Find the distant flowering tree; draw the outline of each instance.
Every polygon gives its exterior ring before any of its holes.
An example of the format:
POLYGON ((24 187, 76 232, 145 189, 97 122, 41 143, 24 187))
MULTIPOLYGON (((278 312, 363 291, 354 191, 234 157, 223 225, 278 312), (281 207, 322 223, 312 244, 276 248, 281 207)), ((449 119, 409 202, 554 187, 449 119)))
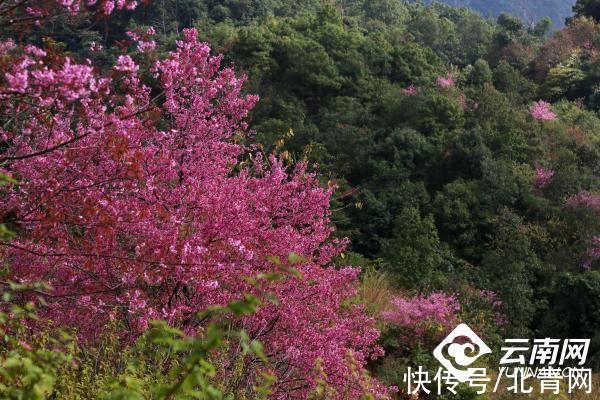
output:
POLYGON ((454 74, 450 73, 445 76, 441 76, 437 77, 436 82, 438 87, 443 88, 447 88, 456 86, 455 85, 455 78, 454 74))
POLYGON ((461 308, 458 298, 454 295, 437 292, 427 295, 419 295, 412 297, 398 297, 392 300, 392 310, 384 312, 382 316, 387 323, 401 328, 407 331, 412 335, 422 335, 428 332, 443 333, 455 327, 459 319, 458 314, 461 308))
MULTIPOLYGON (((227 305, 244 294, 272 293, 278 302, 267 303, 254 314, 242 318, 238 326, 264 345, 269 362, 245 358, 246 381, 238 384, 250 386, 266 368, 277 376, 274 398, 305 398, 323 376, 336 391, 332 398, 358 398, 365 392, 384 398, 388 390, 364 374, 365 362, 383 354, 375 342, 379 334, 360 306, 349 302, 357 293, 357 269, 328 267, 332 259, 344 249, 345 241, 331 240, 329 201, 332 189, 322 189, 303 163, 290 170, 274 157, 264 157, 239 143, 249 133, 245 118, 259 98, 241 94, 244 81, 229 68, 221 68, 222 56, 211 56, 208 45, 198 42, 196 30, 186 30, 176 49, 146 72, 128 55, 121 55, 112 70, 102 73, 88 61, 81 63, 54 50, 20 45, 5 39, 0 45, 3 52, 0 81, 0 171, 19 181, 2 192, 2 221, 18 228, 14 240, 0 242, 0 255, 11 270, 11 279, 24 283, 46 280, 53 289, 44 294, 47 305, 39 314, 59 325, 76 327, 81 335, 92 340, 110 320, 122 320, 123 334, 133 338, 143 332, 152 319, 162 319, 190 334, 203 334, 207 323, 196 313, 213 305, 227 305), (258 285, 251 278, 280 271, 281 277, 258 285), (295 274, 287 274, 283 263, 293 253, 295 274), (156 84, 152 89, 143 82, 150 76, 156 84), (356 368, 365 378, 357 385, 356 368)), ((145 57, 152 47, 148 32, 129 34, 145 57)), ((105 0, 100 6, 132 7, 135 2, 105 0)), ((73 11, 93 2, 58 2, 73 11)), ((223 374, 235 367, 223 355, 223 374)))
POLYGON ((412 84, 405 88, 404 91, 405 96, 410 97, 411 97, 417 94, 418 90, 416 86, 412 84))
POLYGON ((530 108, 530 113, 533 118, 537 120, 548 121, 556 120, 557 116, 550 109, 550 104, 542 100, 538 100, 540 101, 534 103, 530 108))
POLYGON ((504 304, 496 292, 488 290, 479 290, 479 295, 482 300, 489 305, 494 317, 493 321, 496 327, 500 327, 505 326, 508 322, 502 310, 504 304))
POLYGON ((566 204, 573 208, 586 207, 596 212, 600 212, 600 194, 590 192, 586 191, 583 191, 571 196, 566 199, 566 204))
POLYGON ((555 172, 554 170, 545 168, 538 165, 535 170, 535 187, 539 189, 544 189, 549 186, 552 182, 555 172))
POLYGON ((75 15, 84 12, 90 12, 94 13, 100 17, 105 17, 110 15, 116 10, 134 10, 141 2, 137 0, 20 0, 22 1, 0 2, 0 25, 4 27, 9 26, 13 26, 24 27, 32 25, 38 25, 43 22, 46 18, 59 14, 66 14, 75 15))

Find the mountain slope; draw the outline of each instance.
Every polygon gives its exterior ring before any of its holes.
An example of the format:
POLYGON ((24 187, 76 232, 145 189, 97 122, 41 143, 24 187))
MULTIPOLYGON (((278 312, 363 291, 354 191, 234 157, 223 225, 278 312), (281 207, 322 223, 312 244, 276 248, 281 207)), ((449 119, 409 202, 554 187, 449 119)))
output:
MULTIPOLYGON (((564 19, 572 14, 572 7, 577 0, 439 0, 443 3, 454 6, 462 6, 471 8, 478 11, 483 15, 487 17, 494 17, 504 12, 517 16, 523 19, 527 22, 532 22, 548 16, 552 18, 554 26, 557 27, 564 25, 564 19)), ((426 0, 426 3, 431 3, 433 0, 426 0)))

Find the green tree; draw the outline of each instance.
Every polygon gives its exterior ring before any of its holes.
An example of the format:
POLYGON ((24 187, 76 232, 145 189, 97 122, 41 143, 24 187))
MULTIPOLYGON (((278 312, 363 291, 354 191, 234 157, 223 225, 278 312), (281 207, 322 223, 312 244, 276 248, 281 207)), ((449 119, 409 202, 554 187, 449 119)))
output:
POLYGON ((392 276, 405 287, 416 288, 432 287, 439 281, 442 266, 447 256, 446 252, 440 241, 432 216, 421 217, 419 210, 415 208, 404 208, 396 218, 392 238, 385 243, 383 253, 384 259, 388 266, 387 269, 392 276))
POLYGON ((492 72, 490 67, 487 61, 483 59, 478 59, 474 64, 470 76, 470 80, 472 85, 477 86, 481 86, 492 83, 492 72))
POLYGON ((597 21, 600 21, 600 1, 596 0, 578 0, 573 7, 573 11, 576 16, 585 16, 590 17, 597 21))
POLYGON ((496 220, 492 235, 493 239, 488 250, 484 256, 482 266, 485 274, 486 286, 499 293, 504 303, 504 311, 509 322, 508 333, 516 337, 527 336, 530 332, 531 324, 536 307, 533 300, 533 289, 535 276, 540 267, 540 260, 533 249, 527 226, 520 217, 506 209, 496 220))

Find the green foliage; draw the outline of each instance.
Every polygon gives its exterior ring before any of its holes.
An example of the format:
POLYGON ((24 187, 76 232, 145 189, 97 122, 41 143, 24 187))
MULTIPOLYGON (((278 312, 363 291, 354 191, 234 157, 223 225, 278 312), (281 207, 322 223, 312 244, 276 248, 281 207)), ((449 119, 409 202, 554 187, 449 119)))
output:
POLYGON ((505 313, 509 322, 509 337, 527 337, 529 328, 535 309, 532 297, 532 286, 535 275, 540 266, 540 262, 532 247, 529 229, 520 218, 506 210, 495 222, 495 229, 491 246, 484 256, 482 266, 485 272, 485 279, 489 279, 489 287, 499 293, 504 302, 505 313))
MULTIPOLYGON (((543 48, 550 22, 546 19, 529 29, 523 21, 504 13, 494 24, 465 9, 456 9, 439 4, 428 8, 418 4, 351 1, 333 5, 303 5, 303 12, 272 12, 266 17, 255 17, 251 23, 235 15, 224 25, 219 19, 205 24, 206 38, 226 50, 226 59, 247 71, 250 90, 263 96, 253 115, 253 125, 258 131, 255 142, 288 158, 318 163, 324 182, 338 183, 340 195, 335 197, 333 220, 341 235, 351 235, 352 250, 371 260, 381 260, 395 285, 415 289, 467 284, 501 293, 512 332, 525 333, 535 328, 556 282, 547 277, 559 270, 577 271, 595 225, 582 222, 583 216, 566 214, 562 203, 567 195, 597 186, 598 142, 595 133, 599 118, 567 101, 554 106, 560 121, 553 124, 538 124, 529 116, 528 107, 541 96, 574 99, 591 80, 593 68, 578 51, 550 64, 541 80, 527 66, 543 48), (549 165, 556 171, 552 184, 542 192, 534 187, 535 166, 549 165), (438 88, 435 83, 437 78, 453 72, 458 87, 438 88), (404 89, 412 83, 418 88, 415 95, 404 96, 404 89)), ((591 28, 583 23, 578 29, 585 33, 591 28)))
POLYGON ((0 397, 13 400, 28 399, 36 400, 47 399, 52 394, 57 383, 58 371, 71 360, 70 349, 70 338, 66 333, 60 332, 52 336, 37 335, 32 337, 28 332, 28 325, 35 320, 35 308, 34 303, 23 298, 26 293, 44 292, 45 286, 41 285, 26 285, 2 282, 0 290, 2 297, 2 306, 4 311, 0 312, 0 335, 2 339, 2 344, 0 348, 0 397))
POLYGON ((470 81, 472 85, 477 86, 483 86, 486 84, 491 84, 493 79, 492 75, 492 71, 488 63, 483 59, 478 59, 473 66, 470 75, 470 81))
POLYGON ((600 21, 600 2, 597 0, 578 0, 573 7, 573 11, 576 16, 585 16, 593 18, 597 21, 600 21))
MULTIPOLYGON (((216 350, 239 346, 239 359, 250 357, 264 361, 266 356, 260 342, 250 339, 245 331, 234 329, 232 324, 222 328, 223 317, 231 316, 231 321, 244 315, 253 313, 260 302, 252 295, 223 307, 215 307, 203 313, 198 318, 213 318, 219 316, 220 324, 212 323, 200 336, 189 336, 161 321, 154 322, 149 330, 131 347, 119 340, 114 330, 107 329, 99 343, 85 343, 82 348, 67 332, 47 330, 36 318, 34 302, 24 300, 24 296, 35 295, 43 296, 45 285, 25 285, 5 283, 2 292, 2 303, 9 311, 0 313, 0 333, 3 337, 0 355, 0 396, 4 399, 27 399, 38 400, 49 399, 74 400, 93 398, 110 400, 157 399, 267 399, 274 377, 266 371, 256 379, 255 384, 240 391, 232 383, 241 376, 230 378, 233 382, 221 380, 219 360, 215 358, 216 350), (36 323, 37 333, 32 334, 29 326, 36 323)), ((38 297, 37 302, 43 304, 42 297, 38 297)))
POLYGON ((442 268, 446 256, 444 248, 440 242, 432 216, 421 217, 419 210, 415 208, 406 208, 399 213, 394 226, 392 238, 384 244, 383 256, 389 265, 387 269, 391 275, 397 277, 402 280, 401 284, 406 287, 414 288, 433 287, 442 277, 442 268))
POLYGON ((527 103, 533 100, 533 96, 537 90, 536 84, 523 76, 519 71, 509 64, 506 60, 502 60, 493 71, 493 82, 495 87, 500 91, 522 103, 527 103))
MULTIPOLYGON (((0 240, 4 240, 9 239, 15 234, 3 223, 0 223, 0 240)), ((17 183, 15 179, 14 179, 10 176, 4 173, 0 172, 0 190, 2 190, 2 186, 13 184, 17 183)))
POLYGON ((588 271, 582 274, 563 274, 555 277, 557 287, 550 299, 539 328, 539 334, 544 335, 566 337, 583 337, 591 339, 590 357, 593 361, 590 368, 598 368, 600 364, 598 340, 600 340, 600 333, 597 328, 600 323, 600 273, 596 271, 588 271))

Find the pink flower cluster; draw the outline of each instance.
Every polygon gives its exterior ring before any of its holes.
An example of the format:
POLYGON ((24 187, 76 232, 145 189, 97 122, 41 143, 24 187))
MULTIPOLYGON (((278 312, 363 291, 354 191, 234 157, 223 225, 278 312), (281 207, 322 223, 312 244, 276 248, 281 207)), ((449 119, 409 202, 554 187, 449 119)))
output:
POLYGON ((556 120, 557 115, 550 110, 550 104, 542 100, 538 100, 540 101, 534 103, 530 108, 530 113, 533 118, 537 120, 548 121, 556 120))
POLYGON ((117 65, 113 68, 117 71, 133 74, 137 73, 139 67, 129 55, 120 55, 117 60, 117 65))
POLYGON ((397 297, 392 302, 393 310, 385 312, 381 315, 384 319, 388 323, 407 330, 417 335, 421 335, 433 329, 435 331, 450 329, 455 326, 458 320, 458 313, 461 307, 459 302, 456 296, 439 292, 435 292, 428 295, 420 295, 412 297, 397 297))
POLYGON ((454 87, 455 85, 455 76, 451 73, 450 73, 445 76, 438 76, 436 82, 438 87, 443 88, 447 88, 454 87))
POLYGON ((155 29, 152 27, 150 27, 143 32, 137 32, 131 31, 126 33, 128 37, 129 37, 136 43, 138 51, 143 53, 149 50, 154 50, 156 46, 156 42, 150 38, 155 34, 155 29))
POLYGON ((0 42, 0 55, 3 55, 7 53, 16 47, 16 46, 15 42, 11 39, 7 39, 9 40, 1 41, 0 42))
POLYGON ((544 189, 550 185, 552 181, 555 174, 555 171, 551 169, 547 169, 541 166, 537 166, 535 176, 535 187, 539 189, 544 189))
POLYGON ((582 191, 578 193, 567 198, 566 203, 569 206, 574 208, 585 207, 597 212, 600 212, 600 194, 593 193, 586 191, 582 191))
MULTIPOLYGON (((132 10, 136 8, 138 4, 137 0, 102 0, 101 7, 102 12, 106 15, 111 14, 116 7, 119 10, 125 9, 132 10)), ((67 9, 72 15, 79 13, 83 6, 94 6, 99 0, 55 0, 59 5, 67 9)), ((40 7, 30 7, 30 14, 34 15, 35 13, 40 14, 40 7)))
POLYGON ((95 41, 92 41, 90 45, 89 50, 94 53, 99 52, 103 49, 103 45, 102 44, 95 41))
POLYGON ((418 90, 416 86, 412 84, 410 85, 404 89, 404 95, 408 97, 411 97, 417 94, 418 90))
POLYGON ((57 5, 67 10, 71 15, 75 15, 81 12, 92 9, 98 5, 98 9, 103 15, 108 16, 116 9, 121 10, 133 10, 139 5, 138 0, 31 0, 16 3, 14 9, 23 8, 26 14, 31 17, 35 17, 38 23, 52 11, 57 5))

